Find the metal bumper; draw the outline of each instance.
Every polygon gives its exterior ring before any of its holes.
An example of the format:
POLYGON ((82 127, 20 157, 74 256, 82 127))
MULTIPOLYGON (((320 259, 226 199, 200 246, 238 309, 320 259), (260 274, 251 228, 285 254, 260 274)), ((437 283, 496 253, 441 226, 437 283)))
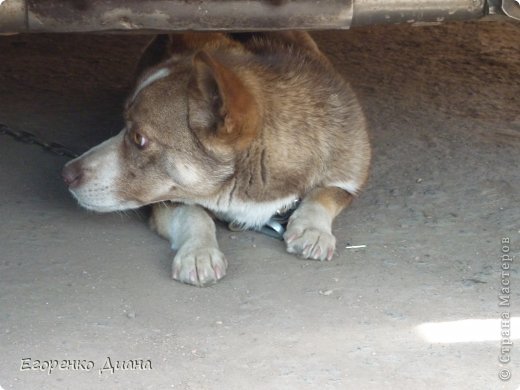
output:
POLYGON ((311 29, 347 29, 351 27, 374 24, 403 23, 417 24, 480 18, 487 13, 488 5, 487 0, 168 0, 0 0, 0 33, 17 32, 124 32, 136 30, 147 31, 210 30, 243 31, 248 30, 311 29))

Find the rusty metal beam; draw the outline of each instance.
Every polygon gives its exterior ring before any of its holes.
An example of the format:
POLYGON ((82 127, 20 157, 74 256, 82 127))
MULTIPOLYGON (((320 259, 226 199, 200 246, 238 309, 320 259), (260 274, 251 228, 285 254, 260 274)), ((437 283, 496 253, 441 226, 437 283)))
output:
POLYGON ((0 32, 8 33, 11 32, 22 32, 28 30, 27 21, 27 17, 25 0, 0 0, 0 32))
POLYGON ((419 1, 397 0, 355 0, 354 7, 352 26, 358 26, 378 24, 388 24, 407 23, 419 25, 426 24, 439 23, 450 20, 461 20, 476 19, 484 16, 487 8, 485 0, 425 0, 419 1))
POLYGON ((108 32, 150 31, 211 30, 242 31, 291 29, 347 29, 353 26, 388 23, 436 23, 448 20, 474 19, 485 15, 487 8, 486 0, 169 0, 0 0, 0 33, 13 32, 108 32))

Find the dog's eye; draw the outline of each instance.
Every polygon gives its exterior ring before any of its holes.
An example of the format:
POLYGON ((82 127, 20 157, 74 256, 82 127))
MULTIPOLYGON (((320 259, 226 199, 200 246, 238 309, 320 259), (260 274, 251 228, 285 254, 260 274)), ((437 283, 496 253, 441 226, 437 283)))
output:
POLYGON ((140 149, 144 149, 148 144, 148 140, 141 134, 137 132, 133 132, 131 138, 132 138, 132 142, 140 149))

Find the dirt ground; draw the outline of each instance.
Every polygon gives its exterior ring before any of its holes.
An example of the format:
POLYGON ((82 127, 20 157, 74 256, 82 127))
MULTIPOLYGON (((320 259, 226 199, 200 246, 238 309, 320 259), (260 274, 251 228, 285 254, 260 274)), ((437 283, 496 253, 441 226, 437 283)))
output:
MULTIPOLYGON (((282 243, 254 232, 232 233, 222 226, 217 229, 221 247, 231 261, 227 276, 220 284, 202 290, 170 280, 171 253, 167 243, 148 230, 143 216, 136 213, 98 215, 79 209, 58 176, 66 160, 0 135, 0 389, 169 389, 520 389, 520 352, 501 354, 500 313, 520 316, 520 277, 517 263, 520 240, 520 24, 483 22, 449 24, 433 27, 380 27, 314 34, 318 42, 357 91, 369 119, 375 157, 369 186, 359 199, 336 220, 337 254, 332 262, 302 261, 286 253, 282 243), (115 362, 139 359, 150 360, 152 369, 101 371, 108 358, 115 362), (93 361, 94 368, 38 369, 35 361, 72 360, 93 361), (502 239, 509 238, 510 254, 516 256, 508 276, 501 275, 502 239), (502 278, 510 283, 510 307, 498 306, 502 278), (508 382, 498 379, 502 369, 512 373, 508 382), (511 362, 501 363, 498 357, 508 355, 511 362), (367 245, 359 249, 346 249, 352 245, 367 245), (23 368, 27 358, 32 369, 23 368)), ((121 105, 131 83, 133 65, 147 38, 139 36, 25 35, 0 38, 0 122, 83 151, 121 129, 121 105)), ((517 321, 511 337, 519 344, 520 325, 517 321)))

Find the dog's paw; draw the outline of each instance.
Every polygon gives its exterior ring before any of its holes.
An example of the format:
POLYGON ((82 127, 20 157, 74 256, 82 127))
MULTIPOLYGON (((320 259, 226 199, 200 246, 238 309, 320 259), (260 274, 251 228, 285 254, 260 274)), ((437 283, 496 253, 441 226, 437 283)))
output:
POLYGON ((314 227, 308 227, 303 229, 293 228, 289 228, 284 235, 284 240, 285 240, 288 252, 298 255, 305 259, 311 259, 323 261, 326 260, 330 261, 334 255, 336 240, 332 234, 314 227))
POLYGON ((172 275, 173 279, 184 283, 202 287, 215 283, 225 276, 227 267, 227 260, 222 252, 218 248, 212 247, 201 247, 199 248, 180 248, 174 258, 172 266, 172 275))

